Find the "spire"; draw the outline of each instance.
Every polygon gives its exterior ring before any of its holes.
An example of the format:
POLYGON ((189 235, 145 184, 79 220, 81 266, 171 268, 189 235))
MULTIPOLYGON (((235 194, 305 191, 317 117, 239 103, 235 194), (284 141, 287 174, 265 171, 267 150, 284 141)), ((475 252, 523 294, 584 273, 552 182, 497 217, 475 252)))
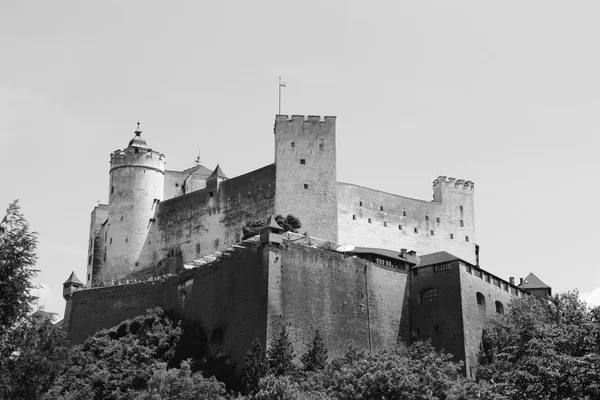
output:
POLYGON ((146 139, 141 138, 141 135, 142 131, 140 127, 140 123, 138 120, 137 124, 137 128, 135 132, 134 130, 135 136, 131 139, 129 143, 129 147, 146 148, 148 148, 148 146, 145 140, 146 139))
POLYGON ((63 284, 63 286, 68 286, 66 285, 72 284, 75 286, 82 286, 84 285, 77 277, 73 271, 67 280, 63 284))
POLYGON ((219 165, 219 163, 212 173, 207 179, 208 180, 216 178, 224 179, 228 179, 228 178, 221 169, 219 165))

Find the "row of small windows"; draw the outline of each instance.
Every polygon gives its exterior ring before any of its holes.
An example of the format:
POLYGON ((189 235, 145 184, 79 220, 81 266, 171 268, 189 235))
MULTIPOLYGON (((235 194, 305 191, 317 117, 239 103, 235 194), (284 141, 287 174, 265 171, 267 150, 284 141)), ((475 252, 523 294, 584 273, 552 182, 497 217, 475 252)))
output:
MULTIPOLYGON (((413 230, 414 234, 419 232, 417 227, 414 227, 413 230)), ((430 235, 432 236, 436 235, 434 230, 430 230, 430 235)), ((388 227, 388 225, 387 221, 383 221, 383 225, 384 227, 388 227)), ((403 230, 403 226, 401 224, 397 226, 399 230, 403 230)), ((367 218, 368 223, 373 223, 372 218, 367 218)), ((454 239, 454 234, 450 232, 450 239, 454 239)), ((469 236, 465 236, 465 241, 469 243, 469 236)), ((352 215, 352 220, 357 220, 357 219, 356 215, 352 215)), ((309 186, 305 184, 305 188, 306 190, 309 186)))
MULTIPOLYGON (((477 305, 480 306, 485 309, 486 303, 485 297, 482 293, 478 292, 477 291, 476 296, 477 305)), ((504 314, 504 308, 503 304, 499 301, 495 301, 495 307, 496 313, 500 314, 504 314)))
MULTIPOLYGON (((464 221, 462 220, 459 221, 460 227, 464 227, 464 221)), ((353 221, 357 219, 356 214, 353 214, 352 217, 353 221)), ((440 218, 438 217, 436 217, 436 222, 439 223, 440 223, 440 218)), ((368 218, 368 222, 371 223, 372 223, 372 218, 368 218)), ((406 212, 404 210, 403 212, 403 216, 406 216, 406 212)), ((385 220, 384 222, 384 226, 387 226, 387 222, 385 220)), ((426 216, 425 220, 429 220, 429 218, 430 217, 426 216)), ((402 225, 399 225, 399 229, 402 230, 402 225)), ((430 231, 433 232, 433 231, 434 230, 430 231)))
POLYGON ((523 294, 519 290, 511 286, 509 288, 509 283, 503 282, 499 279, 492 276, 488 274, 485 274, 480 270, 473 268, 470 266, 466 266, 466 269, 469 274, 473 274, 477 277, 481 279, 485 279, 486 282, 491 284, 506 292, 510 292, 512 294, 516 296, 520 296, 523 294))
MULTIPOLYGON (((319 143, 319 149, 321 152, 324 148, 324 139, 318 139, 319 143)), ((295 148, 295 142, 291 142, 291 148, 295 148)))

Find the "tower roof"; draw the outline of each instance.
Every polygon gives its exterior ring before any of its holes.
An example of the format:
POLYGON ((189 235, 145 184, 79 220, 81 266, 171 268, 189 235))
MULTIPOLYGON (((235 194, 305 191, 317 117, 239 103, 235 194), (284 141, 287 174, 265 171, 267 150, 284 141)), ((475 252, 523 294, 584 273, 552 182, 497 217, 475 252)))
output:
POLYGON ((140 128, 140 124, 138 121, 137 126, 137 128, 135 132, 134 131, 135 135, 130 141, 128 147, 147 148, 149 148, 146 141, 141 136, 142 131, 140 128))
POLYGON ((228 178, 223 172, 218 164, 214 171, 212 173, 207 179, 208 180, 214 178, 228 179, 228 178))
POLYGON ((530 273, 523 281, 519 286, 520 287, 524 289, 551 289, 551 287, 547 285, 543 282, 536 276, 532 273, 530 273))
POLYGON ((283 231, 285 229, 277 223, 275 217, 272 215, 270 215, 267 221, 263 227, 261 228, 264 229, 271 228, 271 229, 279 231, 283 231))
POLYGON ((72 284, 76 286, 83 286, 84 284, 78 279, 73 271, 67 280, 63 284, 63 286, 68 286, 66 285, 72 284))

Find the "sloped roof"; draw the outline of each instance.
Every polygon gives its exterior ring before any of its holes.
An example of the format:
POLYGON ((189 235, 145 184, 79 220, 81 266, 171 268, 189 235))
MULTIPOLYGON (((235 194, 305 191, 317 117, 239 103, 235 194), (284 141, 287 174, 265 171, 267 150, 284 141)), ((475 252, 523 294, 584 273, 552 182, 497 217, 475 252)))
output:
POLYGON ((375 248, 363 247, 356 247, 352 252, 355 254, 371 254, 378 255, 397 260, 400 260, 414 265, 415 262, 407 259, 400 256, 400 252, 386 249, 375 248))
POLYGON ((212 173, 207 179, 216 178, 228 179, 228 178, 223 172, 221 169, 219 163, 212 173))
POLYGON ((525 289, 551 289, 551 287, 542 282, 539 278, 532 273, 531 273, 524 279, 522 284, 519 284, 519 287, 525 289))
POLYGON ((283 227, 278 224, 272 214, 267 221, 267 222, 261 229, 271 228, 276 230, 283 231, 284 229, 283 227))
POLYGON ((195 166, 184 170, 181 172, 187 173, 191 175, 198 175, 202 176, 206 178, 212 174, 212 171, 202 165, 197 165, 195 166))
POLYGON ((143 138, 141 136, 142 131, 141 131, 139 122, 138 121, 138 126, 136 131, 134 132, 135 136, 131 139, 129 143, 129 147, 148 148, 147 141, 143 138))
POLYGON ((63 286, 70 284, 83 286, 84 284, 78 279, 73 271, 67 280, 63 284, 63 286))
POLYGON ((460 258, 449 253, 445 251, 442 251, 424 255, 420 259, 419 264, 415 267, 421 267, 433 265, 457 260, 461 260, 460 258))

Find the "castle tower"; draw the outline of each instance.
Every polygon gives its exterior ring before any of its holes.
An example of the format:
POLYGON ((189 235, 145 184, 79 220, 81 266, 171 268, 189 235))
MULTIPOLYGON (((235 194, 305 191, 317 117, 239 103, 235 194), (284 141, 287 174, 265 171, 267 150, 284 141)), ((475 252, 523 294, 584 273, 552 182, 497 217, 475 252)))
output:
POLYGON ((103 280, 122 277, 136 271, 140 268, 138 261, 140 255, 147 243, 148 232, 155 221, 155 212, 158 204, 162 199, 164 191, 164 169, 165 159, 164 155, 149 148, 146 142, 141 136, 142 130, 138 127, 133 138, 126 149, 116 151, 111 154, 110 167, 110 179, 108 213, 108 221, 105 244, 106 264, 103 280))
POLYGON ((305 116, 294 115, 290 118, 286 115, 277 115, 274 128, 275 140, 276 185, 275 206, 276 214, 292 214, 298 217, 302 224, 300 232, 307 232, 310 236, 331 241, 337 242, 338 230, 337 200, 336 151, 336 117, 327 116, 322 119, 318 116, 305 116))
POLYGON ((72 301, 73 293, 78 290, 82 289, 84 285, 77 277, 73 271, 67 280, 63 284, 63 297, 66 301, 66 304, 63 322, 63 328, 67 333, 69 329, 71 315, 72 311, 72 301))
POLYGON ((206 187, 210 190, 214 190, 214 192, 218 192, 219 187, 221 182, 229 178, 224 174, 219 165, 217 165, 217 166, 210 176, 207 178, 206 183, 206 187))

